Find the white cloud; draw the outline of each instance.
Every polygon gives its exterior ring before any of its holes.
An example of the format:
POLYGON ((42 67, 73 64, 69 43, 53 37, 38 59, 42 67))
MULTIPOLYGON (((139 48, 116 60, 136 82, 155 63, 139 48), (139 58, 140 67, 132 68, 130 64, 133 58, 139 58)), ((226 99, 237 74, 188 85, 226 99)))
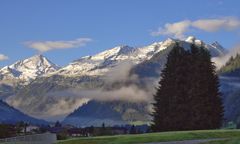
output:
POLYGON ((228 31, 238 29, 240 28, 240 19, 233 17, 222 17, 224 18, 214 19, 201 19, 193 21, 187 20, 185 20, 173 23, 168 23, 163 26, 165 27, 161 27, 156 31, 151 32, 151 35, 156 36, 164 35, 171 36, 176 37, 174 38, 179 38, 181 39, 185 37, 185 33, 191 29, 197 29, 202 30, 208 32, 214 32, 220 30, 226 30, 228 31))
POLYGON ((89 38, 78 38, 78 39, 67 41, 28 41, 24 43, 27 47, 35 49, 39 51, 40 52, 44 52, 56 49, 66 49, 80 47, 84 46, 89 42, 93 40, 89 38))
POLYGON ((3 61, 9 59, 9 57, 3 54, 0 54, 0 61, 3 61))
POLYGON ((76 89, 69 89, 67 90, 50 93, 48 93, 48 96, 52 97, 56 96, 60 98, 66 97, 69 98, 75 98, 79 100, 82 99, 91 99, 99 101, 118 101, 137 102, 151 102, 152 100, 152 95, 153 95, 151 91, 149 91, 142 89, 135 85, 130 85, 126 87, 125 86, 121 87, 122 88, 108 90, 102 89, 94 89, 86 90, 80 89, 82 90, 76 89))
POLYGON ((217 31, 221 29, 228 30, 233 30, 239 28, 240 28, 240 20, 235 18, 223 18, 221 19, 203 19, 192 22, 192 26, 199 29, 209 32, 212 32, 217 31))
POLYGON ((177 38, 184 38, 184 33, 187 32, 191 24, 191 21, 187 20, 183 20, 185 21, 175 22, 177 23, 171 23, 173 24, 169 23, 165 24, 164 28, 161 28, 161 27, 156 31, 155 31, 150 34, 154 36, 165 35, 169 35, 173 36, 177 38))
POLYGON ((106 73, 106 76, 102 78, 106 81, 106 83, 122 82, 131 81, 137 81, 138 79, 137 75, 130 75, 131 71, 134 65, 134 63, 130 61, 126 60, 122 62, 118 65, 106 73))

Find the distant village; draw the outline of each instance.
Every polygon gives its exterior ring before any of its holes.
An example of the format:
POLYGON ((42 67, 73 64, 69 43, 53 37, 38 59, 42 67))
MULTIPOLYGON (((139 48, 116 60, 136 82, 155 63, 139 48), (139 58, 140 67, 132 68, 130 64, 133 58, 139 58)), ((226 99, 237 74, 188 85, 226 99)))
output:
POLYGON ((133 125, 111 126, 105 126, 104 122, 101 127, 97 127, 92 126, 88 127, 77 127, 70 125, 62 125, 60 122, 56 121, 58 122, 45 126, 47 125, 40 125, 42 126, 36 125, 31 125, 23 122, 19 122, 15 124, 0 124, 0 139, 4 139, 4 138, 20 136, 27 135, 37 134, 48 133, 52 133, 57 135, 57 140, 62 140, 66 139, 70 137, 86 137, 97 136, 112 135, 133 134, 137 134, 146 133, 150 132, 150 127, 147 125, 136 125, 138 126, 133 125))

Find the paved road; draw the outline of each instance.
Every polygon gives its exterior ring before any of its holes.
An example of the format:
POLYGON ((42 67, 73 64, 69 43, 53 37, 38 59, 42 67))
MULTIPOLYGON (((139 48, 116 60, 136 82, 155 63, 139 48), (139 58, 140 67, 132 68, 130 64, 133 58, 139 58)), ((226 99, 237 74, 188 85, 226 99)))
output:
POLYGON ((147 143, 145 144, 200 144, 206 142, 217 140, 224 140, 222 139, 205 139, 201 140, 189 140, 179 141, 165 142, 161 142, 147 143))

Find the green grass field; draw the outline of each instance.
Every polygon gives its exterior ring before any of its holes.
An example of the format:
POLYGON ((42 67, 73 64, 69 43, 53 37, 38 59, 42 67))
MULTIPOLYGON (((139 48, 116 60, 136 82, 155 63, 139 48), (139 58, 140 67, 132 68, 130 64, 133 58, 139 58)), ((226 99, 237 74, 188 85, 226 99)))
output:
POLYGON ((213 141, 206 143, 203 144, 240 144, 240 138, 230 138, 232 139, 224 140, 213 141))
MULTIPOLYGON (((172 132, 152 133, 146 134, 128 135, 108 136, 97 137, 81 138, 71 139, 57 142, 59 143, 57 144, 135 144, 139 143, 156 142, 173 141, 188 140, 199 139, 220 138, 225 138, 230 140, 220 142, 221 143, 224 144, 228 144, 226 143, 233 144, 240 144, 240 143, 236 143, 234 142, 240 139, 240 130, 202 130, 200 131, 190 131, 172 132)), ((219 142, 213 142, 215 143, 208 143, 211 144, 218 144, 219 142)))

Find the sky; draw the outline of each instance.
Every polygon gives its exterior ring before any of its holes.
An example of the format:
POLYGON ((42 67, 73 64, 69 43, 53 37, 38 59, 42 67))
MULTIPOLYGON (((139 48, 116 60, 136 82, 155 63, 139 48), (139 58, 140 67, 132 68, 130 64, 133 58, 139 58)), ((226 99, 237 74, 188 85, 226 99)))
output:
POLYGON ((37 0, 0 0, 0 67, 14 63, 18 60, 27 58, 37 54, 42 54, 55 63, 61 66, 66 65, 72 61, 78 59, 83 56, 92 55, 119 45, 127 45, 135 47, 148 45, 154 42, 164 40, 170 37, 172 38, 183 39, 190 35, 192 35, 208 43, 217 41, 224 47, 229 49, 240 43, 240 0, 151 0, 37 0))

